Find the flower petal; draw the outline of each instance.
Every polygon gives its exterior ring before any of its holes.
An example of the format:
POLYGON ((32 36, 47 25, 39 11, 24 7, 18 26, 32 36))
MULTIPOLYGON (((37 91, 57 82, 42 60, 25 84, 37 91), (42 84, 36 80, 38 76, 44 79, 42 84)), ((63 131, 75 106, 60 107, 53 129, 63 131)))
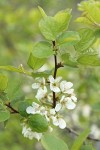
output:
POLYGON ((51 115, 55 115, 56 111, 55 113, 55 109, 50 109, 50 113, 51 115))
POLYGON ((26 112, 29 114, 35 114, 35 109, 31 106, 30 106, 26 108, 26 112))
POLYGON ((73 95, 72 94, 71 99, 75 102, 77 102, 77 97, 73 95))
POLYGON ((58 76, 55 80, 55 82, 61 82, 59 81, 63 78, 59 76, 59 78, 58 76))
POLYGON ((65 93, 69 94, 73 94, 74 90, 75 89, 70 89, 65 91, 67 92, 65 93))
POLYGON ((47 89, 44 85, 44 89, 40 88, 39 88, 37 93, 36 98, 39 100, 45 97, 47 93, 47 89))
POLYGON ((60 103, 58 103, 55 108, 55 111, 58 112, 59 112, 62 106, 60 103))
POLYGON ((59 119, 59 126, 62 130, 63 129, 66 127, 66 123, 64 119, 60 118, 59 119))
POLYGON ((32 86, 33 89, 38 89, 40 87, 40 83, 33 83, 32 86))
POLYGON ((58 119, 57 118, 53 116, 52 118, 53 124, 53 125, 58 126, 59 124, 58 119))
POLYGON ((54 83, 54 79, 52 75, 50 75, 49 78, 50 83, 54 83))
POLYGON ((61 91, 60 90, 59 87, 55 86, 52 84, 50 84, 50 89, 55 92, 57 93, 61 91))
POLYGON ((74 109, 76 106, 76 105, 71 99, 67 101, 66 104, 66 108, 70 109, 74 109))
POLYGON ((41 139, 42 135, 42 133, 33 132, 34 138, 35 138, 39 141, 41 139))
POLYGON ((60 84, 61 91, 64 93, 67 93, 68 89, 69 91, 70 89, 73 85, 73 83, 69 82, 68 82, 64 80, 64 82, 63 80, 60 84))
POLYGON ((32 105, 34 109, 37 109, 40 105, 34 102, 32 102, 32 105))

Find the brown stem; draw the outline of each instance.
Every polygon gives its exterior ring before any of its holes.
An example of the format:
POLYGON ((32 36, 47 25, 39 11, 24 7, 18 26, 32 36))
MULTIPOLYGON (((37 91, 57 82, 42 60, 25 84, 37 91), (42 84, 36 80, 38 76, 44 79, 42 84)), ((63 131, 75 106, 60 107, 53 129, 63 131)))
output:
MULTIPOLYGON (((57 58, 56 54, 54 54, 54 59, 55 65, 54 72, 54 76, 53 74, 54 79, 56 79, 57 69, 57 58)), ((53 108, 55 108, 56 104, 56 95, 54 91, 53 93, 53 108)), ((53 47, 54 50, 55 48, 55 41, 52 41, 53 47)))
POLYGON ((10 107, 10 113, 15 114, 15 113, 19 113, 17 110, 12 107, 10 103, 6 104, 5 104, 9 109, 10 107))
POLYGON ((56 78, 58 66, 57 61, 57 57, 55 53, 54 58, 55 63, 54 76, 54 80, 56 78))
MULTIPOLYGON (((75 136, 79 136, 79 134, 70 128, 66 127, 66 130, 70 133, 74 134, 75 136)), ((88 138, 86 139, 98 142, 100 142, 100 139, 92 138, 90 135, 86 137, 88 138)))

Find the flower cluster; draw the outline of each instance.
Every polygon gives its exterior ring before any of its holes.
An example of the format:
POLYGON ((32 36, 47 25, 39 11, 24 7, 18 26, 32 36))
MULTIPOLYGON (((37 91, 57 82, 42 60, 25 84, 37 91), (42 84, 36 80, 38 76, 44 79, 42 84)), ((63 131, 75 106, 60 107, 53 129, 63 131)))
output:
MULTIPOLYGON (((63 129, 66 127, 66 123, 64 119, 63 118, 60 113, 63 109, 67 108, 68 109, 74 109, 76 105, 77 99, 74 93, 73 84, 64 80, 62 80, 62 77, 57 77, 55 80, 52 75, 50 75, 47 80, 43 77, 41 78, 37 78, 35 79, 35 83, 32 84, 32 88, 34 89, 36 93, 35 97, 40 103, 33 102, 32 105, 32 106, 27 107, 26 111, 27 113, 32 115, 37 114, 39 114, 45 117, 49 125, 49 129, 50 133, 53 129, 52 126, 57 126, 62 129, 63 129), (56 103, 55 108, 53 106, 53 102, 55 99, 56 103), (55 93, 55 98, 54 96, 55 93)), ((33 132, 31 128, 25 126, 24 124, 22 133, 25 137, 29 137, 29 139, 31 139, 35 137, 36 139, 40 140, 42 136, 42 133, 33 132)))

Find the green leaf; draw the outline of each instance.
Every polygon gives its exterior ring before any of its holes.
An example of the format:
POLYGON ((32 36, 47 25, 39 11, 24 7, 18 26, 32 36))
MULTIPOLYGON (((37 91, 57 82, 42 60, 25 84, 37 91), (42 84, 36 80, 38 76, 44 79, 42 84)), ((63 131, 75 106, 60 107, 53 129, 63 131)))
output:
POLYGON ((74 21, 76 22, 86 24, 87 26, 91 26, 91 24, 92 26, 91 21, 84 17, 79 17, 74 21))
POLYGON ((3 91, 4 92, 0 92, 0 98, 3 102, 7 102, 9 98, 8 97, 7 93, 3 91))
POLYGON ((33 55, 34 56, 38 58, 47 58, 52 55, 54 54, 53 50, 50 43, 42 41, 40 42, 39 42, 34 45, 32 53, 33 55))
POLYGON ((39 26, 39 27, 41 31, 41 32, 46 39, 51 41, 55 41, 57 36, 59 35, 58 29, 59 31, 58 24, 54 18, 52 17, 48 17, 50 16, 46 17, 40 21, 39 26))
POLYGON ((31 73, 24 69, 22 65, 21 64, 18 68, 11 66, 0 66, 0 69, 14 72, 17 72, 28 75, 29 76, 31 76, 31 73))
POLYGON ((70 58, 70 54, 69 53, 65 53, 67 54, 63 54, 62 57, 61 55, 62 61, 65 63, 63 64, 68 66, 77 68, 78 63, 76 62, 78 61, 73 60, 70 58))
MULTIPOLYGON (((43 147, 47 150, 68 150, 68 147, 66 143, 61 139, 53 135, 49 134, 45 134, 42 138, 41 142, 42 142, 43 147)), ((74 150, 75 150, 75 149, 74 148, 74 150)))
POLYGON ((9 119, 10 117, 10 112, 8 111, 0 110, 0 122, 3 122, 9 119))
POLYGON ((36 115, 31 115, 28 119, 29 126, 33 129, 31 130, 38 132, 38 133, 45 132, 48 130, 48 123, 44 116, 43 116, 39 114, 34 114, 36 115))
POLYGON ((78 32, 72 31, 67 31, 63 33, 58 37, 57 41, 58 45, 62 45, 62 44, 66 46, 74 45, 76 43, 80 40, 80 37, 78 32))
POLYGON ((82 17, 77 19, 77 22, 79 22, 83 23, 87 25, 89 25, 96 28, 100 28, 100 2, 98 1, 91 0, 89 1, 84 1, 79 4, 81 5, 78 5, 79 10, 83 12, 82 15, 82 17), (92 7, 92 12, 91 10, 92 7))
POLYGON ((34 78, 39 77, 46 77, 46 78, 53 73, 51 72, 53 71, 47 70, 43 72, 35 72, 37 73, 32 72, 32 75, 34 78))
POLYGON ((63 10, 58 12, 54 17, 54 18, 56 21, 58 25, 57 29, 59 26, 59 32, 61 32, 67 29, 71 18, 71 9, 67 9, 69 10, 63 10))
POLYGON ((28 115, 26 111, 26 109, 29 105, 30 107, 30 103, 23 101, 25 102, 20 102, 18 106, 18 110, 21 116, 25 117, 29 116, 28 115))
POLYGON ((76 45, 75 43, 75 47, 76 51, 82 52, 82 51, 86 50, 93 44, 95 40, 94 31, 90 29, 86 28, 82 29, 79 31, 79 32, 81 40, 78 42, 77 43, 76 45))
POLYGON ((98 30, 95 30, 94 35, 95 33, 96 38, 100 38, 100 29, 96 29, 98 30))
POLYGON ((86 129, 83 133, 82 132, 74 142, 71 148, 71 150, 79 150, 81 146, 85 140, 88 135, 90 131, 90 129, 86 129))
POLYGON ((85 54, 82 56, 81 56, 76 60, 81 64, 87 66, 100 66, 100 59, 97 54, 93 55, 85 54))
POLYGON ((38 7, 38 8, 43 18, 47 17, 47 16, 43 9, 39 6, 38 7))
POLYGON ((46 60, 47 59, 43 58, 41 59, 33 56, 31 52, 27 63, 32 69, 36 70, 43 66, 45 64, 46 60))
POLYGON ((81 149, 82 150, 95 150, 92 145, 83 145, 81 149))
POLYGON ((8 83, 8 79, 5 75, 1 74, 0 75, 0 91, 4 91, 6 88, 8 83))

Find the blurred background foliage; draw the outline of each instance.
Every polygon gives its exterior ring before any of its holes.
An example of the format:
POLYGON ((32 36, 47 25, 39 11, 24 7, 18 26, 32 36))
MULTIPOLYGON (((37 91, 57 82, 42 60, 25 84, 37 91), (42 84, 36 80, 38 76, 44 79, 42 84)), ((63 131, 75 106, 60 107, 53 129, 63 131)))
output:
MULTIPOLYGON (((80 14, 77 9, 77 3, 82 2, 79 0, 28 0, 30 1, 24 0, 15 0, 17 1, 11 0, 0 0, 0 65, 8 65, 19 66, 21 63, 27 69, 29 69, 27 62, 30 52, 32 49, 34 42, 41 40, 43 38, 39 30, 38 24, 41 16, 37 7, 40 6, 46 11, 48 15, 54 15, 57 11, 68 8, 72 8, 72 19, 68 30, 78 30, 81 26, 73 21, 80 14)), ((75 91, 77 95, 78 99, 77 107, 74 111, 69 111, 65 114, 67 123, 70 127, 76 130, 81 132, 84 128, 89 127, 91 128, 93 136, 100 139, 100 67, 90 68, 92 67, 86 67, 80 66, 79 68, 75 68, 67 67, 63 68, 58 71, 58 74, 61 75, 66 79, 72 81, 74 84, 75 91)), ((42 146, 35 140, 30 141, 30 140, 23 137, 21 133, 21 127, 19 119, 17 115, 13 116, 7 124, 5 129, 3 124, 0 124, 0 149, 3 150, 43 150, 42 146)), ((30 98, 34 97, 31 87, 32 79, 24 76, 17 73, 11 73, 3 71, 9 78, 8 88, 7 90, 9 97, 15 101, 19 99, 30 98)), ((71 142, 74 141, 74 136, 70 134, 66 131, 66 135, 62 130, 58 132, 59 130, 55 131, 58 135, 63 137, 70 147, 71 142)), ((100 143, 93 143, 97 150, 100 150, 100 143)), ((48 65, 51 69, 53 66, 52 61, 48 61, 48 65)), ((100 45, 98 49, 100 52, 100 45)))

